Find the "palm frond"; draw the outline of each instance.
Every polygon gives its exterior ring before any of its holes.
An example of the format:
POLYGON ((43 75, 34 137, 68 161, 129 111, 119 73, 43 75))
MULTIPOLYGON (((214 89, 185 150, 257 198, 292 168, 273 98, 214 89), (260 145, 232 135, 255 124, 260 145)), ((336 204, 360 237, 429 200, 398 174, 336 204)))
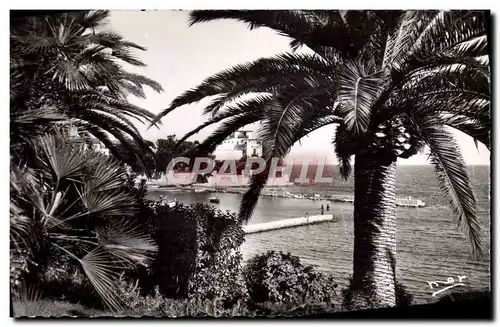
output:
POLYGON ((118 291, 117 282, 120 274, 117 270, 117 261, 109 256, 111 255, 102 247, 96 247, 95 249, 85 255, 79 262, 80 262, 85 273, 92 285, 108 307, 116 312, 124 309, 125 305, 118 291))
MULTIPOLYGON (((269 144, 273 145, 274 134, 270 132, 275 130, 266 125, 272 125, 277 123, 266 119, 262 120, 262 124, 260 132, 260 136, 263 140, 263 157, 266 161, 265 168, 263 172, 252 176, 250 182, 250 186, 243 196, 240 206, 240 210, 239 217, 244 223, 249 221, 258 202, 260 196, 269 178, 269 174, 274 161, 281 159, 286 155, 293 145, 305 135, 304 131, 308 129, 314 130, 320 127, 320 125, 324 126, 341 121, 340 117, 334 116, 325 116, 323 120, 319 118, 317 121, 305 119, 294 129, 294 133, 290 133, 280 141, 280 147, 268 148, 269 144)), ((278 105, 277 109, 281 108, 278 105)))
POLYGON ((89 11, 85 13, 85 12, 79 15, 78 20, 78 21, 82 27, 86 28, 90 28, 94 29, 107 23, 107 20, 110 16, 110 11, 108 10, 92 10, 94 11, 89 11))
MULTIPOLYGON (((10 186, 12 194, 11 196, 11 200, 15 199, 16 204, 23 201, 28 202, 36 208, 43 212, 45 207, 43 203, 43 198, 40 194, 40 187, 41 181, 34 170, 28 167, 15 164, 11 164, 10 179, 10 186)), ((14 213, 22 214, 20 207, 19 210, 15 210, 14 213)))
POLYGON ((340 109, 344 117, 347 129, 357 134, 364 133, 367 129, 371 119, 373 105, 377 100, 380 91, 380 87, 384 82, 383 75, 383 71, 372 71, 377 68, 372 66, 365 67, 361 64, 351 61, 343 65, 341 74, 339 74, 339 98, 341 103, 340 109))
POLYGON ((425 75, 442 72, 451 72, 463 70, 474 70, 479 73, 482 73, 485 77, 489 77, 489 68, 488 66, 472 57, 458 57, 442 54, 436 54, 432 53, 424 57, 416 57, 406 61, 396 69, 393 69, 393 77, 397 80, 402 79, 403 83, 410 81, 415 78, 419 78, 425 75))
POLYGON ((139 226, 126 219, 116 219, 103 226, 99 227, 96 229, 100 242, 104 249, 121 261, 136 265, 138 264, 146 266, 153 260, 158 250, 158 247, 152 239, 140 230, 139 226))
POLYGON ((343 179, 346 181, 352 172, 351 158, 355 151, 355 145, 353 141, 346 135, 346 132, 342 125, 338 125, 336 130, 335 135, 333 142, 336 156, 338 161, 339 171, 343 179))
POLYGON ((137 204, 132 196, 122 192, 119 190, 110 190, 97 192, 88 185, 85 185, 80 193, 81 203, 85 206, 87 214, 94 215, 98 214, 102 216, 131 216, 137 213, 137 204))
POLYGON ((106 113, 97 112, 97 111, 83 110, 73 114, 74 117, 81 119, 100 127, 110 132, 116 137, 113 131, 119 130, 120 132, 128 134, 138 144, 140 149, 146 148, 142 136, 135 131, 137 130, 134 125, 130 125, 125 121, 121 121, 114 116, 106 113))
POLYGON ((121 77, 121 78, 134 84, 139 87, 146 86, 150 87, 150 88, 159 93, 164 91, 162 85, 158 82, 143 75, 126 72, 122 72, 121 77))
POLYGON ((198 126, 198 127, 184 135, 182 138, 177 141, 177 145, 181 144, 190 137, 205 128, 229 118, 234 117, 238 119, 243 116, 250 116, 255 117, 255 114, 259 115, 263 113, 265 104, 269 102, 273 97, 267 94, 263 94, 261 95, 257 95, 250 99, 240 101, 233 105, 226 106, 222 112, 220 112, 209 119, 204 123, 198 126))
MULTIPOLYGON (((95 137, 106 146, 106 147, 115 158, 122 159, 118 150, 117 145, 110 137, 109 133, 103 129, 83 121, 76 121, 74 125, 80 127, 95 137)), ((130 145, 131 149, 133 147, 130 145)))
POLYGON ((115 143, 109 140, 108 133, 117 139, 120 145, 126 150, 129 155, 131 155, 132 161, 127 163, 135 164, 138 163, 145 172, 148 177, 151 173, 146 164, 143 158, 145 158, 147 154, 153 151, 142 141, 138 144, 119 129, 105 122, 101 122, 99 126, 88 124, 80 120, 79 124, 86 127, 90 133, 98 138, 102 142, 103 142, 116 159, 124 160, 115 143))
POLYGON ((485 145, 488 150, 491 151, 491 139, 490 135, 491 127, 491 123, 489 120, 485 122, 485 121, 472 120, 468 117, 461 116, 457 115, 452 115, 443 119, 443 124, 447 125, 460 131, 472 137, 477 147, 479 142, 485 145))
POLYGON ((199 145, 199 151, 205 153, 209 153, 214 151, 219 144, 220 144, 233 133, 239 129, 250 124, 261 121, 263 118, 263 112, 259 111, 253 111, 240 115, 231 117, 222 123, 220 127, 216 130, 206 139, 199 145))
POLYGON ((410 78, 408 78, 406 83, 401 86, 401 90, 411 91, 415 94, 421 93, 432 92, 443 90, 464 90, 476 92, 479 97, 486 98, 490 98, 490 77, 486 73, 486 67, 479 63, 473 66, 458 64, 446 65, 427 70, 420 70, 420 72, 414 72, 410 78))
POLYGON ((302 137, 306 136, 316 130, 325 126, 333 124, 341 124, 344 120, 336 115, 332 114, 333 110, 331 112, 328 107, 325 109, 329 111, 326 115, 317 114, 318 116, 303 120, 304 124, 302 127, 302 137))
POLYGON ((476 200, 470 180, 467 172, 467 168, 460 152, 459 147, 452 135, 441 126, 432 124, 431 120, 419 124, 419 126, 423 137, 430 149, 430 159, 435 168, 436 176, 445 195, 448 199, 454 215, 455 221, 459 227, 463 229, 467 238, 471 245, 473 254, 477 256, 482 256, 481 229, 476 212, 476 200))
POLYGON ((292 81, 296 83, 299 81, 311 83, 320 83, 332 80, 333 71, 324 60, 316 56, 303 54, 284 54, 271 58, 264 58, 251 63, 237 65, 212 76, 208 78, 195 88, 187 91, 172 102, 169 108, 162 111, 153 122, 159 121, 163 117, 175 109, 184 105, 197 102, 207 97, 223 94, 218 103, 213 104, 209 107, 213 114, 225 104, 235 99, 244 94, 255 92, 267 92, 277 85, 286 84, 292 81))
POLYGON ((78 94, 79 98, 78 104, 77 106, 81 108, 91 109, 93 108, 109 112, 113 110, 122 114, 122 115, 126 115, 143 122, 141 119, 144 119, 149 122, 156 116, 148 111, 136 105, 134 105, 126 101, 118 99, 95 92, 89 92, 82 94, 78 94))
MULTIPOLYGON (((250 186, 244 195, 241 203, 239 216, 242 221, 246 222, 250 219, 259 199, 260 195, 268 180, 273 160, 278 160, 285 157, 294 144, 307 134, 317 129, 327 125, 342 122, 342 119, 334 114, 336 110, 328 107, 324 108, 320 107, 313 101, 301 107, 295 107, 289 110, 277 101, 283 101, 283 98, 279 100, 275 99, 265 105, 265 112, 263 117, 261 117, 261 129, 258 135, 262 138, 263 152, 262 156, 266 161, 265 170, 261 173, 251 177, 250 186), (287 119, 287 111, 291 111, 295 114, 288 113, 287 119), (295 122, 288 121, 288 117, 295 122)), ((289 94, 287 98, 290 104, 294 97, 289 94)))
POLYGON ((110 158, 106 156, 100 156, 92 153, 94 159, 95 165, 91 168, 93 168, 92 175, 88 182, 90 186, 90 188, 97 192, 103 191, 107 191, 119 188, 122 185, 125 178, 125 174, 121 166, 118 165, 113 158, 110 158))
POLYGON ((384 66, 390 65, 393 66, 397 66, 405 59, 402 59, 409 51, 423 31, 441 12, 437 10, 408 10, 403 13, 398 20, 397 28, 394 31, 389 37, 386 48, 386 52, 384 56, 384 66))
POLYGON ((480 57, 488 54, 488 45, 486 32, 484 35, 474 36, 467 40, 462 41, 451 47, 449 49, 447 52, 457 56, 480 57))
POLYGON ((292 38, 290 45, 293 50, 305 45, 324 58, 333 61, 340 57, 355 58, 371 31, 372 17, 363 11, 349 11, 347 15, 342 16, 341 12, 337 10, 196 10, 191 13, 190 25, 197 23, 220 19, 232 19, 247 23, 250 29, 261 27, 268 27, 285 36, 292 38))
POLYGON ((140 133, 136 126, 134 125, 132 121, 127 118, 121 113, 109 107, 105 106, 93 106, 99 108, 94 108, 90 109, 90 111, 95 113, 98 115, 106 117, 113 117, 113 119, 119 122, 124 126, 126 126, 132 130, 135 135, 140 135, 140 133))
POLYGON ((41 137, 39 142, 44 156, 42 160, 48 169, 59 179, 74 177, 80 174, 83 166, 87 160, 80 149, 81 145, 72 144, 66 141, 71 138, 63 133, 59 133, 54 136, 52 135, 45 135, 41 137))
POLYGON ((200 10, 196 10, 190 13, 190 25, 198 23, 221 19, 234 19, 248 24, 250 29, 254 29, 260 27, 268 27, 277 31, 282 35, 290 37, 296 40, 300 43, 308 46, 320 54, 325 52, 314 39, 314 33, 318 27, 330 26, 335 22, 339 23, 341 21, 338 15, 338 11, 326 13, 328 15, 322 14, 323 18, 328 20, 328 24, 321 24, 321 26, 315 24, 318 20, 318 15, 312 15, 315 11, 292 10, 200 10))
MULTIPOLYGON (((275 95, 275 99, 268 102, 265 107, 265 117, 262 122, 263 128, 261 137, 263 138, 263 148, 266 149, 275 156, 284 156, 290 149, 297 139, 303 135, 303 130, 306 126, 305 120, 313 119, 318 117, 319 109, 329 105, 328 101, 332 101, 334 97, 334 93, 322 88, 299 88, 291 87, 284 92, 275 95)), ((262 154, 266 157, 266 153, 262 154)))
POLYGON ((17 112, 11 112, 11 125, 15 125, 17 128, 23 128, 19 126, 39 125, 43 125, 59 123, 68 123, 69 121, 67 116, 62 113, 58 112, 52 107, 45 107, 34 110, 30 109, 17 112))
POLYGON ((147 65, 146 64, 135 56, 133 52, 127 49, 124 49, 121 48, 117 49, 113 49, 111 55, 116 58, 121 60, 126 63, 137 67, 144 67, 147 65))
POLYGON ((59 61, 55 67, 53 77, 59 84, 63 86, 69 91, 81 91, 89 88, 90 82, 84 74, 80 71, 79 67, 75 65, 75 63, 65 60, 67 61, 59 61))
POLYGON ((269 158, 266 162, 264 171, 259 174, 253 175, 250 180, 250 185, 248 189, 244 194, 241 201, 240 205, 239 218, 242 222, 248 222, 251 218, 254 210, 257 204, 263 189, 268 181, 272 158, 269 158))
MULTIPOLYGON (((425 56, 426 54, 437 53, 443 53, 450 52, 456 56, 461 54, 455 49, 451 50, 461 43, 469 41, 479 36, 486 35, 486 29, 485 20, 483 16, 484 13, 479 11, 451 10, 447 11, 440 11, 426 26, 415 41, 409 52, 404 56, 406 61, 413 57, 425 56)), ((461 55, 470 55, 470 53, 464 52, 461 55)), ((471 49, 466 47, 465 49, 471 49)))
POLYGON ((119 62, 125 61, 133 65, 142 65, 131 50, 146 50, 134 43, 125 41, 120 35, 112 32, 96 32, 87 30, 96 28, 105 21, 109 15, 109 11, 85 11, 77 14, 64 14, 26 19, 19 28, 12 28, 11 44, 16 58, 13 62, 11 73, 16 76, 13 101, 18 106, 45 101, 56 106, 59 112, 64 112, 72 121, 91 117, 89 122, 111 133, 120 134, 119 130, 128 134, 140 145, 141 141, 137 130, 125 116, 132 117, 142 122, 150 120, 155 116, 145 110, 126 101, 126 97, 132 93, 138 96, 144 96, 142 86, 148 86, 157 91, 162 91, 161 85, 153 80, 141 75, 127 72, 119 62), (89 113, 90 108, 105 112, 112 117, 89 113), (46 95, 44 91, 29 91, 34 88, 41 90, 47 86, 54 95, 46 95), (106 123, 98 124, 99 118, 111 120, 106 123), (32 82, 25 81, 30 75, 35 77, 32 82), (110 114, 113 109, 116 114, 110 114))

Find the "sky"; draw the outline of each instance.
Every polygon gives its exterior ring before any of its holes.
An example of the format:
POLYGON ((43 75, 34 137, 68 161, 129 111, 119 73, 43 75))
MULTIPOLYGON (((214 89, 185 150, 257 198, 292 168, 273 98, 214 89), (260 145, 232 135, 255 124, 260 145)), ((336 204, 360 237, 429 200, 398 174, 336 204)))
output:
MULTIPOLYGON (((143 74, 161 83, 165 91, 159 94, 151 90, 146 90, 146 99, 131 99, 132 102, 156 114, 168 107, 172 100, 187 90, 196 86, 206 78, 231 66, 282 53, 291 51, 288 38, 280 35, 268 28, 261 28, 250 31, 246 24, 230 20, 215 21, 188 26, 188 11, 145 11, 119 10, 112 12, 107 28, 121 34, 125 39, 146 47, 148 51, 138 51, 137 56, 148 65, 144 68, 133 68, 134 72, 143 74)), ((207 119, 201 113, 208 100, 200 103, 181 107, 164 117, 160 129, 154 128, 149 129, 140 123, 136 125, 146 139, 153 141, 174 133, 179 137, 193 129, 207 119)), ((291 149, 290 157, 301 159, 325 159, 329 163, 337 163, 331 142, 335 129, 330 125, 317 130, 304 138, 291 149)), ((453 132, 460 146, 466 163, 473 165, 490 165, 490 153, 482 143, 477 150, 472 138, 458 131, 453 132)), ((398 164, 420 165, 428 163, 426 154, 420 154, 407 159, 398 159, 398 164)), ((203 141, 217 126, 203 130, 189 139, 203 141)))

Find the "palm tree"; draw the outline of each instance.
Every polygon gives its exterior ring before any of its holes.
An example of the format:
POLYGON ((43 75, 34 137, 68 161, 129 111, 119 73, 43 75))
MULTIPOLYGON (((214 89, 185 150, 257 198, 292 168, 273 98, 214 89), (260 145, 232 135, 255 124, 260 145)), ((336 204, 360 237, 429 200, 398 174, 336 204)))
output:
MULTIPOLYGON (((168 108, 158 115, 156 122, 176 108, 210 97, 214 97, 203 113, 211 115, 207 122, 186 135, 181 141, 207 126, 220 123, 219 128, 202 143, 201 147, 212 149, 237 129, 255 122, 261 122, 265 160, 286 155, 294 143, 318 128, 333 124, 335 152, 339 160, 341 174, 347 178, 352 170, 350 158, 355 157, 354 176, 355 182, 353 280, 351 286, 354 304, 371 307, 395 305, 396 209, 395 201, 396 163, 398 157, 406 159, 427 147, 439 184, 450 202, 457 224, 462 227, 471 243, 474 254, 481 255, 480 226, 475 212, 476 202, 464 161, 450 128, 464 132, 490 148, 490 87, 487 34, 489 22, 488 13, 477 11, 258 11, 193 11, 190 24, 219 19, 235 19, 249 24, 250 28, 269 27, 290 38, 292 50, 306 45, 310 52, 288 53, 235 66, 208 78, 199 85, 176 98, 168 108)), ((245 220, 249 219, 267 180, 267 171, 252 177, 252 184, 241 202, 240 217, 245 220)))
POLYGON ((150 152, 149 147, 144 143, 140 134, 130 119, 135 119, 143 123, 151 121, 155 115, 140 107, 132 104, 126 99, 130 96, 145 98, 144 87, 147 86, 158 92, 163 90, 161 85, 155 81, 142 75, 129 72, 123 67, 128 66, 142 67, 146 65, 134 55, 134 50, 147 50, 143 47, 125 40, 118 34, 111 32, 99 31, 110 15, 109 11, 100 10, 96 11, 74 12, 42 16, 25 17, 12 21, 11 29, 11 112, 24 112, 50 106, 65 114, 82 130, 90 133, 106 145, 114 155, 119 155, 112 139, 116 139, 130 152, 140 159, 143 151, 150 152))
POLYGON ((85 276, 108 307, 115 310, 123 309, 124 304, 120 297, 116 283, 121 271, 140 265, 148 265, 157 252, 157 245, 142 230, 136 217, 138 206, 135 194, 123 186, 127 180, 124 168, 112 158, 85 148, 83 144, 70 143, 65 132, 57 132, 38 137, 40 148, 37 159, 41 162, 36 170, 17 164, 11 165, 10 239, 11 247, 11 280, 15 295, 19 287, 44 273, 52 265, 75 267, 85 276))

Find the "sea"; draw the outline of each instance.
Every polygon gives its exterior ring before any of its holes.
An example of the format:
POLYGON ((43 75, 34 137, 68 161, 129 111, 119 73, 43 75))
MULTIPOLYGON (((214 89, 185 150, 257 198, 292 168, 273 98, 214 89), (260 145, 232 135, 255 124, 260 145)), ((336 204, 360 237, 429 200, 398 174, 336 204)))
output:
MULTIPOLYGON (((482 230, 482 240, 486 255, 484 259, 474 259, 471 254, 471 248, 463 233, 457 226, 447 200, 440 189, 432 165, 412 166, 399 165, 397 172, 397 182, 396 191, 397 197, 410 197, 422 200, 426 203, 426 207, 418 208, 397 207, 397 278, 414 296, 415 303, 428 303, 437 300, 432 294, 437 290, 431 289, 428 282, 439 281, 447 281, 449 277, 457 280, 459 276, 467 276, 463 280, 464 286, 457 286, 465 290, 490 290, 490 166, 468 166, 469 173, 477 201, 477 213, 482 230)), ((287 252, 299 257, 303 263, 315 266, 318 270, 333 274, 341 287, 345 287, 352 272, 353 238, 353 205, 349 203, 338 203, 330 202, 330 211, 337 219, 331 222, 247 235, 241 250, 245 261, 258 254, 271 250, 287 252)), ((303 217, 306 213, 310 215, 319 214, 322 203, 326 208, 327 201, 268 197, 261 197, 252 217, 248 224, 254 224, 291 218, 303 217)), ((330 195, 353 195, 353 177, 345 181, 339 176, 337 166, 325 166, 322 176, 331 178, 331 182, 281 188, 292 193, 330 195)), ((182 192, 163 189, 149 189, 148 198, 157 199, 162 195, 186 204, 208 203, 209 193, 182 192)), ((215 205, 223 211, 238 212, 242 194, 218 193, 221 202, 215 205)), ((300 174, 301 166, 293 166, 291 179, 295 180, 300 174)), ((307 176, 311 179, 315 176, 317 167, 309 167, 307 176)))

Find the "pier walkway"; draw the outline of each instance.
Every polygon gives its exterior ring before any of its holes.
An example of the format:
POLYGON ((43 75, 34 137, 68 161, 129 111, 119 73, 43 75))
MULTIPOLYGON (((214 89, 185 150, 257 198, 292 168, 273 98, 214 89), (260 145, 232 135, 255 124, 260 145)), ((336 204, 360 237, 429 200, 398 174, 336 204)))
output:
POLYGON ((332 214, 326 215, 314 215, 307 218, 304 217, 288 219, 257 224, 247 225, 243 226, 244 234, 249 234, 268 231, 294 227, 331 221, 335 220, 332 214))

